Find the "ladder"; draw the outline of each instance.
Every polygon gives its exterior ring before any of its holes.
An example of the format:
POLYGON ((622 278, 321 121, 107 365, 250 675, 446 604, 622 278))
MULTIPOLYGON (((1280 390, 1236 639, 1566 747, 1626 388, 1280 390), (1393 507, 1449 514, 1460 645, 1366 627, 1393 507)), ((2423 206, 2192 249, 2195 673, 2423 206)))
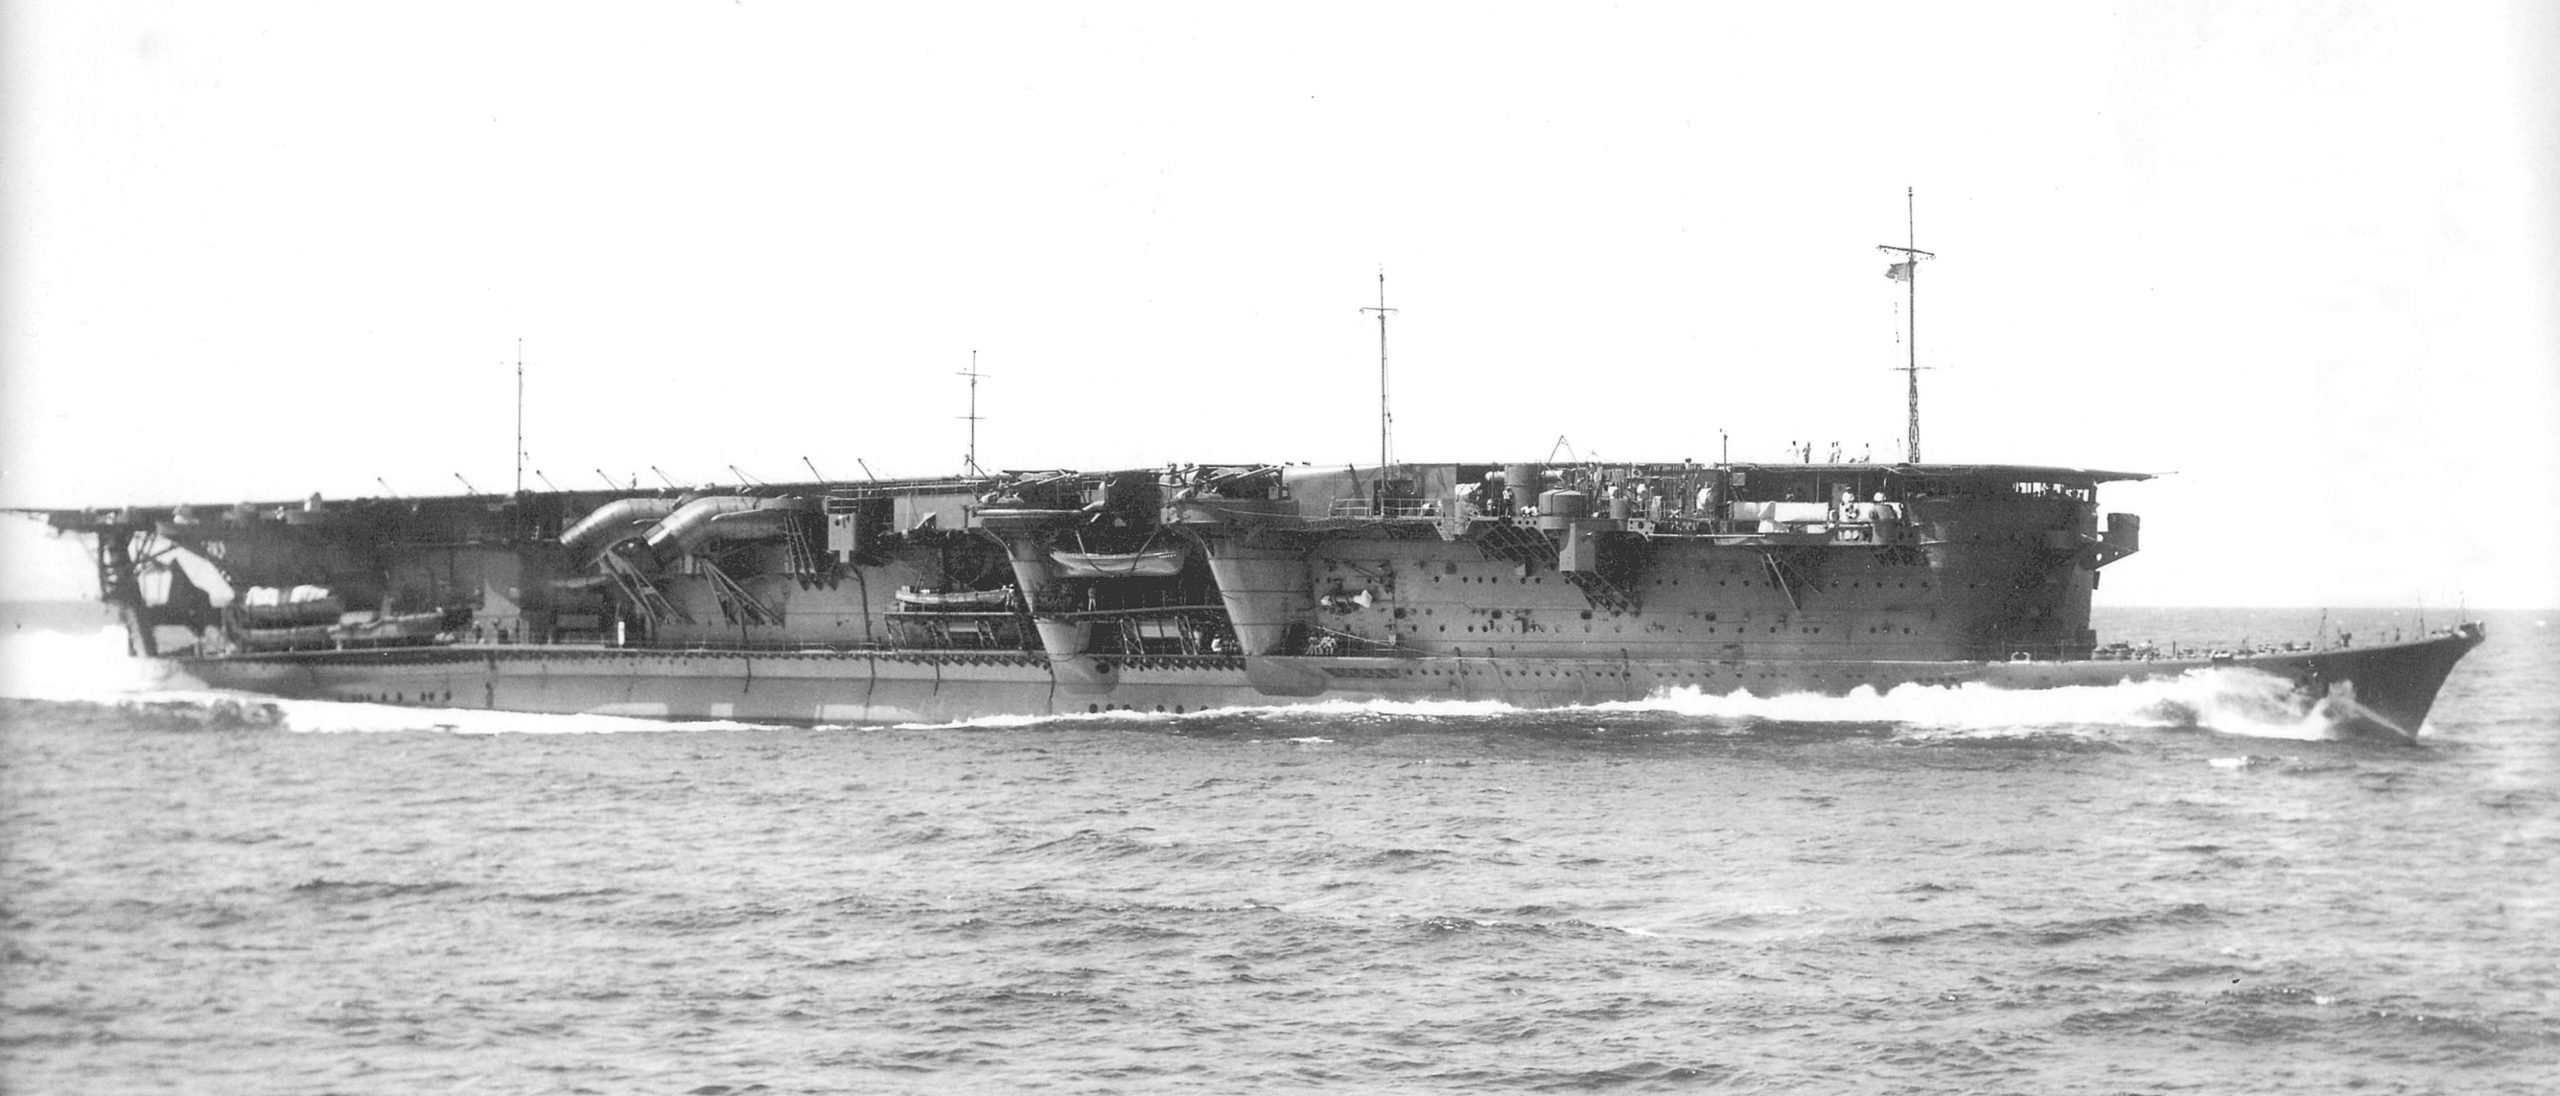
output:
POLYGON ((730 622, 760 625, 772 625, 782 623, 780 614, 762 602, 708 558, 697 558, 696 562, 702 574, 709 578, 722 607, 724 615, 730 622))
POLYGON ((598 557, 598 564, 606 575, 611 578, 627 599, 653 627, 662 620, 669 619, 690 623, 690 617, 669 601, 653 581, 617 552, 608 550, 598 557))

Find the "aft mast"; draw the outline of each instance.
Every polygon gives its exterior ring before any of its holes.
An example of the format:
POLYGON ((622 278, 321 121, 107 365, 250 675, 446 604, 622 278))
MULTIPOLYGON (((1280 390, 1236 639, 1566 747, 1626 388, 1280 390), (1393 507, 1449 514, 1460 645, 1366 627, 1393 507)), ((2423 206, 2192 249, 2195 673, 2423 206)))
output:
POLYGON ((977 425, 982 417, 978 414, 977 403, 978 382, 986 376, 977 370, 977 351, 972 349, 969 370, 958 374, 969 379, 969 393, 968 414, 961 417, 968 422, 968 440, 966 453, 964 457, 964 470, 968 475, 977 476, 985 475, 977 461, 977 425))
POLYGON ((1379 305, 1372 307, 1364 307, 1359 310, 1377 313, 1380 326, 1380 448, 1379 475, 1384 478, 1391 463, 1391 426, 1392 418, 1389 405, 1389 381, 1387 347, 1387 315, 1396 310, 1386 306, 1385 301, 1383 268, 1378 274, 1379 292, 1379 305))
POLYGON ((1908 412, 1905 460, 1912 463, 1921 462, 1921 438, 1917 378, 1916 337, 1916 273, 1919 261, 1935 257, 1933 253, 1917 249, 1914 189, 1906 187, 1907 242, 1904 246, 1878 245, 1879 250, 1900 254, 1903 260, 1888 267, 1887 278, 1905 283, 1909 291, 1906 313, 1906 343, 1907 361, 1904 370, 1908 377, 1908 412))
POLYGON ((515 368, 516 392, 515 484, 515 493, 520 496, 524 493, 524 468, 526 457, 524 442, 524 365, 522 355, 522 338, 519 337, 515 368))

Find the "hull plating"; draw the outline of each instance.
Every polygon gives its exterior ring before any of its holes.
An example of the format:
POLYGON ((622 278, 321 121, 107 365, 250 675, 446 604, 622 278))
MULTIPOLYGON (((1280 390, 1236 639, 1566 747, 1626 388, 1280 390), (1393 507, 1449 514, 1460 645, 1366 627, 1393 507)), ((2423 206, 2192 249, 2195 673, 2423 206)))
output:
POLYGON ((2306 703, 2326 701, 2348 725, 2413 736, 2454 664, 2484 637, 2476 625, 2410 643, 2219 659, 2014 662, 1315 657, 1163 657, 1064 664, 1024 654, 678 651, 524 646, 261 654, 175 660, 185 672, 211 686, 286 697, 551 713, 808 723, 903 722, 1133 710, 1173 712, 1326 700, 1491 701, 1532 709, 1641 699, 1677 688, 1723 693, 1844 695, 1861 688, 1976 684, 2005 689, 2046 689, 2174 678, 2203 669, 2246 669, 2286 680, 2306 703))

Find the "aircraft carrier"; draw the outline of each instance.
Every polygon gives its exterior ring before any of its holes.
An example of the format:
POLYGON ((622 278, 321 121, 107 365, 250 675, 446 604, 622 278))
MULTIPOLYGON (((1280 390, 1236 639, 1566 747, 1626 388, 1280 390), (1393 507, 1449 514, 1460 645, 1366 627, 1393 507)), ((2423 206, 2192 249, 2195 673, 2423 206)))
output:
POLYGON ((1369 466, 1207 462, 1100 471, 1032 470, 944 478, 751 484, 723 490, 557 491, 38 511, 55 528, 89 538, 103 598, 122 612, 136 656, 165 660, 205 686, 278 696, 439 707, 810 723, 894 722, 1112 711, 1179 712, 1320 700, 1494 700, 1528 708, 1638 699, 1670 690, 1843 693, 1912 683, 2041 688, 2161 678, 2219 666, 2273 674, 2358 725, 2415 734, 2454 664, 2484 637, 2473 623, 2403 643, 2181 654, 2101 644, 2089 625, 2092 597, 2107 569, 2139 550, 2140 519, 2100 509, 2099 487, 2141 474, 2025 465, 1802 461, 1770 463, 1389 463, 1369 466))

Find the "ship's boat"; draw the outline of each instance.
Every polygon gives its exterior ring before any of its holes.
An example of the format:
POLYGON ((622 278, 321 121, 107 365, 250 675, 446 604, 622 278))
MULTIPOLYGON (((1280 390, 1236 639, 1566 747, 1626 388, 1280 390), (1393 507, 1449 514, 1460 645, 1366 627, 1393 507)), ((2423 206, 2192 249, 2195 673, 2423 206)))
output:
POLYGON ((344 619, 322 624, 266 626, 243 623, 231 629, 231 642, 242 650, 267 652, 419 645, 435 642, 443 631, 447 615, 439 611, 379 615, 367 613, 345 614, 344 619))
POLYGON ((896 594, 896 600, 902 607, 928 611, 995 611, 1010 608, 1014 598, 1014 591, 1011 587, 989 590, 960 590, 956 591, 926 590, 910 587, 900 587, 896 594))
POLYGON ((328 648, 335 645, 333 637, 336 624, 316 625, 244 627, 233 630, 232 641, 242 649, 252 651, 284 651, 328 648))
POLYGON ((373 619, 344 622, 339 627, 341 641, 351 646, 380 646, 418 644, 433 642, 447 622, 447 614, 437 611, 384 614, 373 619))
POLYGON ((998 535, 1028 534, 1071 524, 1082 520, 1087 516, 1079 509, 1047 509, 1018 506, 979 506, 973 514, 980 527, 998 535))
POLYGON ((286 591, 271 587, 253 587, 245 591, 232 610, 245 626, 261 628, 285 628, 336 623, 346 611, 343 600, 325 588, 305 584, 286 591))
POLYGON ((1181 573, 1189 552, 1181 546, 1165 546, 1128 552, 1105 552, 1054 550, 1049 553, 1062 577, 1078 579, 1170 578, 1181 573))

